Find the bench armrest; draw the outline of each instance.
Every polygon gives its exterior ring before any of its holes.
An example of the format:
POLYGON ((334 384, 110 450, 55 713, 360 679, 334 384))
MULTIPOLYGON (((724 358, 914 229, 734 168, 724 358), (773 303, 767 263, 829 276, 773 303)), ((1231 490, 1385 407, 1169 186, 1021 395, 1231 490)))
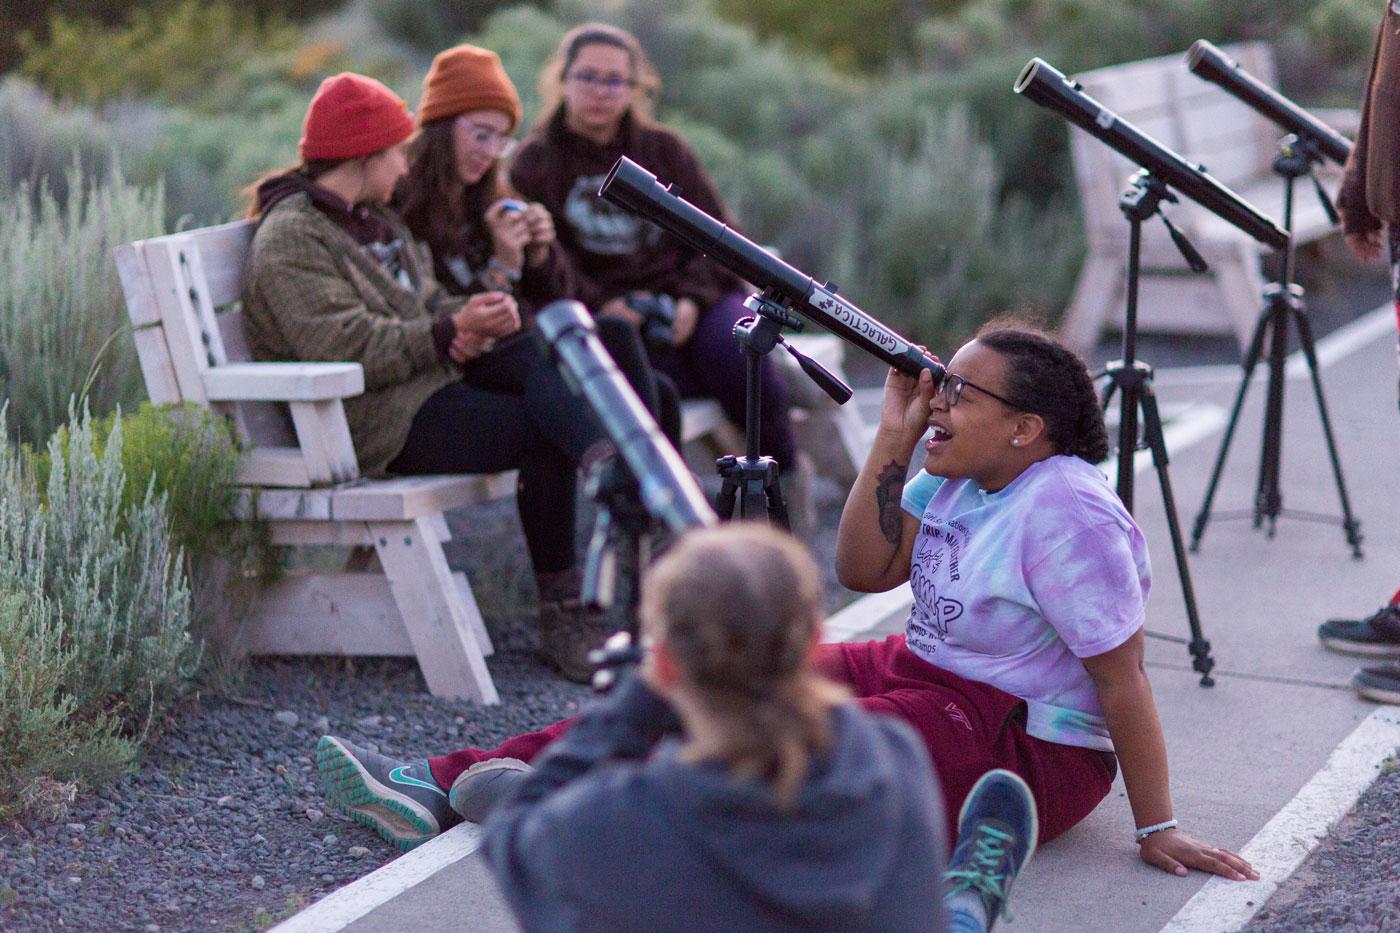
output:
POLYGON ((239 363, 213 367, 205 372, 203 379, 209 401, 326 401, 360 395, 364 390, 363 367, 357 362, 265 362, 261 363, 239 363))

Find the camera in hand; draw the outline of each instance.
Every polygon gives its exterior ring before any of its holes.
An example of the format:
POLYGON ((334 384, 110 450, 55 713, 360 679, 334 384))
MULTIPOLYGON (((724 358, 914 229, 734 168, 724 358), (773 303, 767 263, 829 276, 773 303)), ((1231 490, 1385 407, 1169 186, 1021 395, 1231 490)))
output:
POLYGON ((674 325, 676 318, 676 302, 670 295, 637 291, 628 294, 625 299, 627 307, 642 318, 639 328, 641 335, 649 347, 657 348, 671 346, 674 342, 674 325))

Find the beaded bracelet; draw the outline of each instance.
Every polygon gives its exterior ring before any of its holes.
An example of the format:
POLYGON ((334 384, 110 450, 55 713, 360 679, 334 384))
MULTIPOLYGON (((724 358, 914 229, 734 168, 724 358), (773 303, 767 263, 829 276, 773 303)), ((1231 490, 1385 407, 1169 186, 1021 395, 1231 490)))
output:
POLYGON ((1175 819, 1171 819, 1160 823, 1134 830, 1136 840, 1139 844, 1150 835, 1158 832, 1177 828, 1179 822, 1175 819))

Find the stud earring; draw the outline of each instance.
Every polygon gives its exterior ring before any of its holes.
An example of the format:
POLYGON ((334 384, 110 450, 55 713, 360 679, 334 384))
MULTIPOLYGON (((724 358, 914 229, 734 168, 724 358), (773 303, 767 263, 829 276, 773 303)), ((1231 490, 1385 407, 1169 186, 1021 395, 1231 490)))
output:
POLYGON ((1020 442, 1019 439, 1012 439, 1010 443, 1014 446, 1019 446, 1020 442))

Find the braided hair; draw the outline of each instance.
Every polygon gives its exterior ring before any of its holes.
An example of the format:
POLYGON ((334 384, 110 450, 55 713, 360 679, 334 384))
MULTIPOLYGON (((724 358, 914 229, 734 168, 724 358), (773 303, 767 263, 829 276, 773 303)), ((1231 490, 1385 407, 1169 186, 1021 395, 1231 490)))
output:
POLYGON ((1020 324, 1005 322, 991 322, 976 334, 976 342, 1001 354, 1008 361, 1006 380, 1009 398, 1019 406, 1041 416, 1045 421, 1047 437, 1056 453, 1077 456, 1091 463, 1102 462, 1109 454, 1109 439, 1096 388, 1083 360, 1043 332, 1020 324))
POLYGON ((813 671, 808 659, 824 613, 821 577, 810 554, 796 540, 761 523, 724 525, 687 534, 648 574, 641 609, 645 630, 666 643, 706 712, 722 724, 723 746, 718 753, 732 775, 770 784, 780 805, 790 804, 806 775, 813 755, 828 747, 832 739, 830 710, 845 694, 813 671))

